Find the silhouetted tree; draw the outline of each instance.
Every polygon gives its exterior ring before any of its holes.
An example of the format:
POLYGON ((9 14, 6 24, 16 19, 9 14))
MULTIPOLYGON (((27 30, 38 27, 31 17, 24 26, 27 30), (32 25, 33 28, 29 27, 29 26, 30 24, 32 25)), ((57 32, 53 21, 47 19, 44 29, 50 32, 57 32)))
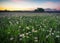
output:
POLYGON ((4 11, 8 11, 6 8, 4 11))
POLYGON ((44 12, 44 9, 42 8, 39 8, 35 9, 35 12, 44 12))

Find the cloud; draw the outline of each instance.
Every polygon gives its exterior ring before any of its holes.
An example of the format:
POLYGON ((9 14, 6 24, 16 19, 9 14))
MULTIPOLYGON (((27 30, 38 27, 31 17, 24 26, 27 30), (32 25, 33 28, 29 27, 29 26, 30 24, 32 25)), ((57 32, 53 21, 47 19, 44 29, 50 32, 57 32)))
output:
POLYGON ((58 11, 60 8, 60 4, 59 6, 60 3, 58 2, 47 1, 45 2, 34 2, 36 1, 33 2, 29 0, 28 1, 26 0, 10 0, 9 2, 5 2, 1 3, 3 2, 0 3, 0 7, 10 7, 16 9, 14 8, 19 8, 26 9, 24 8, 28 9, 26 8, 32 9, 39 8, 37 7, 46 8, 51 8, 55 9, 55 7, 58 11))
POLYGON ((44 2, 46 3, 42 3, 38 6, 44 8, 48 8, 59 9, 60 7, 59 3, 60 5, 60 3, 54 2, 44 2))
POLYGON ((24 0, 12 0, 10 1, 17 2, 22 1, 24 0))

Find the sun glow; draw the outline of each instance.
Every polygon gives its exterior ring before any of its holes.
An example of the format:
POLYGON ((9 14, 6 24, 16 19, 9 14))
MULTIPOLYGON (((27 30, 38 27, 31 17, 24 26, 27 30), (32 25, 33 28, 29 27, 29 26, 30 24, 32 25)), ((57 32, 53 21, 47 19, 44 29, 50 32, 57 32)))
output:
POLYGON ((60 2, 47 1, 45 2, 38 2, 37 0, 37 2, 33 0, 34 1, 30 0, 7 0, 9 1, 5 0, 7 1, 1 0, 0 3, 0 10, 33 10, 37 8, 45 8, 43 9, 50 8, 60 10, 60 4, 59 6, 60 2))
POLYGON ((17 10, 23 10, 21 11, 28 10, 34 10, 34 8, 18 8, 6 7, 0 7, 0 10, 8 10, 12 11, 17 10))

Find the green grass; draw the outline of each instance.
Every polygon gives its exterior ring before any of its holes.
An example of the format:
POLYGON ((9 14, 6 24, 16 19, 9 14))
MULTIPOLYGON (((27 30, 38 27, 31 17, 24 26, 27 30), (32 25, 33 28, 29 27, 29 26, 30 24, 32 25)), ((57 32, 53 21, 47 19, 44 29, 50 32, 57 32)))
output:
POLYGON ((50 15, 52 16, 26 16, 12 17, 1 17, 0 20, 0 43, 60 43, 60 16, 56 16, 50 15))

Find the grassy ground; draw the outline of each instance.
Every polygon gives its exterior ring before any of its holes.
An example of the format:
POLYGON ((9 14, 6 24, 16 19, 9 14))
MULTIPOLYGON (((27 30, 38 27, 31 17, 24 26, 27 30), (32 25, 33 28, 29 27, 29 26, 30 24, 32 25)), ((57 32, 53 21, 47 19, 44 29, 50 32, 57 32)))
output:
POLYGON ((0 20, 0 43, 60 43, 60 16, 52 15, 48 15, 46 16, 25 16, 11 17, 1 17, 0 20))

